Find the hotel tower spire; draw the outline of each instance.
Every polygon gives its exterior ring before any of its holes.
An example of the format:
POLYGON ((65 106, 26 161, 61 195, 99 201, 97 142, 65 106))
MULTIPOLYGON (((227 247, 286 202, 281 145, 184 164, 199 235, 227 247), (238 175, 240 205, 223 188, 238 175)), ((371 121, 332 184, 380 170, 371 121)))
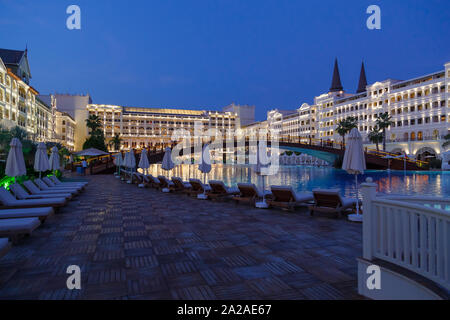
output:
POLYGON ((366 91, 367 82, 366 75, 365 71, 364 62, 362 62, 360 74, 358 85, 358 87, 356 93, 361 93, 366 91))
POLYGON ((343 88, 341 82, 339 71, 337 57, 335 60, 333 75, 332 81, 330 89, 330 92, 336 92, 343 91, 343 88))

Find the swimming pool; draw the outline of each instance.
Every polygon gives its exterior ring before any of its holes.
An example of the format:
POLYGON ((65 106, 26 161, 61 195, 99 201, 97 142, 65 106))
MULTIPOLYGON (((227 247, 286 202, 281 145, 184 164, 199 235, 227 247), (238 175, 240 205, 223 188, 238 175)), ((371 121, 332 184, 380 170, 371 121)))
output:
MULTIPOLYGON (((367 177, 371 177, 378 186, 377 191, 386 194, 422 195, 450 197, 450 171, 435 171, 431 172, 425 171, 393 171, 367 170, 364 175, 359 176, 359 182, 363 182, 367 177)), ((265 177, 265 185, 267 190, 269 185, 291 185, 296 191, 310 191, 315 188, 337 188, 347 196, 355 196, 355 183, 354 176, 348 174, 343 170, 331 168, 321 168, 306 166, 281 166, 277 175, 265 177)), ((262 177, 256 175, 250 166, 245 166, 213 164, 211 172, 207 176, 206 180, 222 180, 226 185, 233 186, 240 182, 250 182, 262 187, 262 177)), ((196 165, 183 164, 176 167, 169 175, 174 176, 180 176, 184 180, 191 178, 197 178, 203 180, 203 176, 196 165)), ((156 176, 160 174, 168 176, 166 172, 162 170, 159 164, 150 166, 149 173, 156 176)))

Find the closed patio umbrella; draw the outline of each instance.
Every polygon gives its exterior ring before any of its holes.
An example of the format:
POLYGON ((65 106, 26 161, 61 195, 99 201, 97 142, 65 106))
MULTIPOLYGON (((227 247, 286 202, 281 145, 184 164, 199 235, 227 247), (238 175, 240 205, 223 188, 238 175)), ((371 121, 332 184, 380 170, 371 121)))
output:
MULTIPOLYGON (((268 175, 268 164, 263 164, 261 160, 261 151, 259 146, 258 145, 257 152, 257 160, 255 165, 254 168, 255 173, 262 178, 262 192, 263 198, 262 202, 258 202, 254 205, 258 208, 267 208, 269 207, 265 200, 265 176, 268 175)), ((290 157, 294 157, 293 155, 290 157)))
MULTIPOLYGON (((166 171, 168 172, 174 168, 175 166, 171 158, 171 150, 168 146, 165 150, 165 152, 162 163, 161 168, 166 171)), ((165 188, 161 191, 165 192, 169 192, 169 189, 165 188)), ((169 177, 169 172, 168 175, 169 177)))
POLYGON ((34 166, 34 170, 38 172, 39 172, 39 177, 41 177, 42 172, 50 170, 50 166, 49 161, 47 154, 47 148, 45 144, 46 143, 40 142, 37 147, 36 154, 35 152, 34 166))
POLYGON ((352 214, 348 216, 349 220, 354 221, 362 221, 362 215, 359 214, 359 203, 358 180, 358 175, 363 174, 366 169, 366 165, 364 151, 361 134, 359 132, 357 128, 353 128, 350 132, 347 138, 347 143, 343 161, 342 169, 346 170, 350 174, 355 175, 356 191, 357 204, 356 206, 357 210, 357 214, 352 214))
POLYGON ((60 169, 60 158, 58 153, 58 149, 55 145, 51 150, 51 153, 49 158, 49 162, 50 170, 55 171, 60 169))
MULTIPOLYGON (((206 175, 212 170, 210 152, 209 144, 207 144, 203 146, 201 157, 201 161, 198 167, 199 171, 203 173, 204 177, 204 183, 206 186, 206 175)), ((204 190, 203 194, 199 194, 196 198, 204 200, 208 198, 207 197, 205 189, 204 190)))
POLYGON ((23 154, 22 149, 22 144, 18 138, 13 138, 10 143, 10 150, 8 154, 5 171, 6 176, 15 177, 21 176, 26 174, 26 168, 23 154))
POLYGON ((119 178, 120 176, 120 169, 122 165, 123 167, 123 163, 124 161, 121 152, 120 152, 114 155, 114 164, 117 166, 118 170, 116 173, 116 177, 119 178))
POLYGON ((129 168, 129 172, 130 178, 127 182, 129 184, 131 184, 132 180, 132 174, 136 166, 136 161, 133 149, 128 152, 128 155, 126 165, 129 168))
MULTIPOLYGON (((144 148, 141 152, 140 160, 138 166, 139 168, 143 169, 144 173, 144 175, 147 175, 148 171, 148 169, 150 166, 147 154, 147 150, 145 149, 144 148)), ((139 184, 139 187, 144 187, 144 185, 143 184, 139 184)))
MULTIPOLYGON (((127 168, 128 168, 129 157, 129 153, 127 152, 125 152, 123 158, 122 165, 124 168, 125 173, 127 173, 128 172, 127 168)), ((122 181, 126 179, 122 178, 121 178, 122 181)))

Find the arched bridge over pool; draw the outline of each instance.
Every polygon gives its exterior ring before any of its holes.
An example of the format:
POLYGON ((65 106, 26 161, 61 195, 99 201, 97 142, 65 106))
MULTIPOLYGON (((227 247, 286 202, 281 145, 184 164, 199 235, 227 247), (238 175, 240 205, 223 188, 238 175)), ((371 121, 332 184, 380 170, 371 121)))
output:
MULTIPOLYGON (((342 143, 316 139, 309 139, 299 138, 295 139, 282 137, 278 142, 280 150, 290 151, 303 153, 326 161, 333 164, 337 158, 344 156, 345 151, 345 147, 342 143)), ((367 148, 365 150, 366 165, 368 169, 386 169, 389 167, 394 170, 421 170, 428 169, 428 164, 422 161, 406 158, 402 155, 389 153, 367 148)), ((111 171, 112 163, 112 155, 99 157, 91 167, 91 174, 102 173, 107 171, 111 171)), ((162 161, 164 154, 164 149, 150 149, 148 155, 149 163, 157 163, 162 161)), ((223 141, 222 149, 226 150, 230 146, 234 145, 235 151, 239 143, 235 140, 233 141, 223 141)), ((248 139, 245 142, 246 153, 250 145, 256 145, 256 142, 251 143, 248 139)), ((140 151, 139 150, 134 152, 137 158, 135 163, 138 163, 140 151)), ((230 155, 224 153, 223 157, 224 163, 230 155)), ((194 154, 198 151, 191 147, 190 154, 194 154)), ((183 155, 186 150, 181 150, 179 155, 183 155)), ((270 141, 266 141, 269 148, 271 145, 270 141)))

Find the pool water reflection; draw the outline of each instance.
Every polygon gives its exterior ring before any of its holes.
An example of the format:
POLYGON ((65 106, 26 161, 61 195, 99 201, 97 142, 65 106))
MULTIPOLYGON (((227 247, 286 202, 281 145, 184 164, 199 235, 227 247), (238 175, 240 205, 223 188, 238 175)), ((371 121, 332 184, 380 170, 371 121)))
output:
MULTIPOLYGON (((450 197, 450 172, 434 172, 412 171, 393 171, 389 172, 376 170, 369 170, 359 177, 359 181, 363 182, 367 177, 371 177, 378 186, 378 192, 388 194, 421 195, 450 197)), ((344 171, 332 168, 321 168, 305 166, 281 166, 279 171, 276 175, 265 177, 265 185, 267 190, 269 185, 291 185, 298 191, 310 191, 315 188, 338 188, 345 196, 355 196, 355 183, 354 176, 348 174, 344 171)), ((251 166, 245 166, 213 164, 211 172, 207 175, 206 180, 222 180, 226 185, 233 186, 240 182, 248 182, 255 183, 258 187, 262 187, 262 177, 255 174, 251 166)), ((204 175, 198 170, 198 165, 183 164, 176 167, 170 172, 170 176, 180 176, 184 181, 193 178, 204 179, 204 175)), ((150 166, 149 173, 155 176, 160 175, 167 176, 167 172, 161 169, 160 164, 150 166)))

